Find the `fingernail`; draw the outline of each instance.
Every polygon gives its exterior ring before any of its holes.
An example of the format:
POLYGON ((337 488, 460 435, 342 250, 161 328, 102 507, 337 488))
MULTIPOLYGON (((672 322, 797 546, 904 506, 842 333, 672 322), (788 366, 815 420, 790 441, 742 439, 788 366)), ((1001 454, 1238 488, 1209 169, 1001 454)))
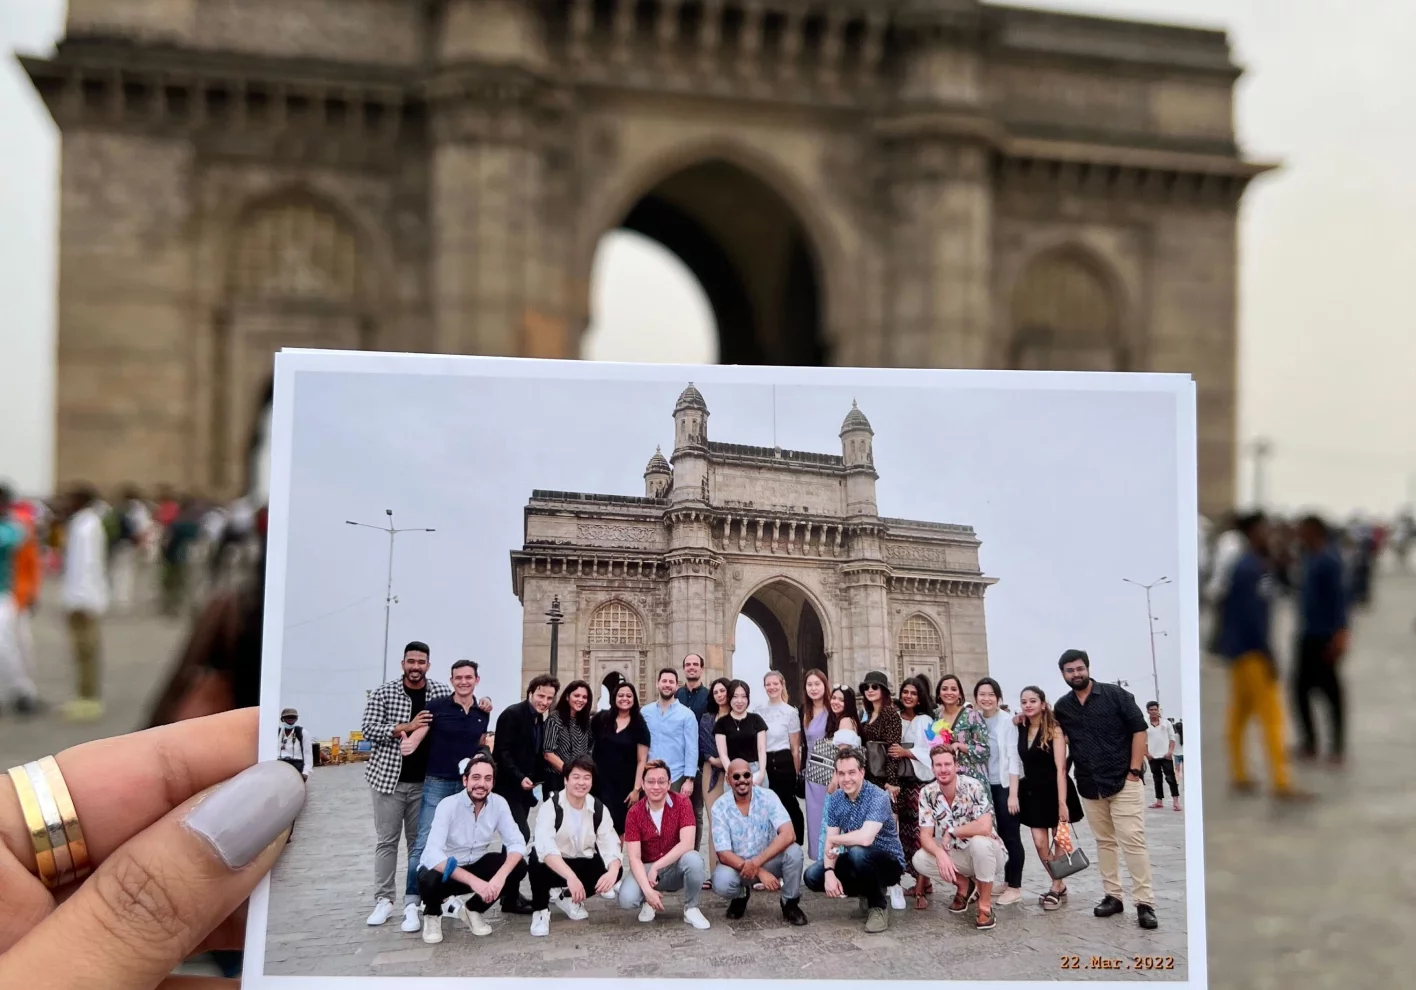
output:
POLYGON ((260 763, 245 770, 207 795, 187 816, 186 826, 208 841, 228 867, 238 870, 250 863, 288 827, 293 823, 305 800, 305 786, 300 773, 291 765, 277 761, 260 763))

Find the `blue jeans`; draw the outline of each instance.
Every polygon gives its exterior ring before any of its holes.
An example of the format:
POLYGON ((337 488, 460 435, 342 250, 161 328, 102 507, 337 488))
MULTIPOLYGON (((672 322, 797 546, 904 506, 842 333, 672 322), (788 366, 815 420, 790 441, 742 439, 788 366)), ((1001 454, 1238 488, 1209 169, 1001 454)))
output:
MULTIPOLYGON (((885 890, 900 881, 904 867, 894 856, 875 847, 851 846, 837 858, 834 870, 846 897, 864 897, 871 908, 888 908, 885 890)), ((825 889, 825 867, 823 861, 817 861, 806 869, 803 881, 808 890, 820 893, 825 889)))
POLYGON ((418 865, 429 835, 437 806, 442 800, 459 792, 463 785, 459 779, 428 776, 424 782, 416 838, 410 853, 407 883, 405 894, 406 899, 420 897, 418 885, 418 865))

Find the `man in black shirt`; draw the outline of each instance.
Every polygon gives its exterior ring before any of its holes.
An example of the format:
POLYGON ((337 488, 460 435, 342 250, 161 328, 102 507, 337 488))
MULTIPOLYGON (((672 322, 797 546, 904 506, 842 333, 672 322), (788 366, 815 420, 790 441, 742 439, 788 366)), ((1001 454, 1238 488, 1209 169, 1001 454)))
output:
MULTIPOLYGON (((696 722, 700 721, 711 703, 711 689, 703 682, 704 660, 699 654, 688 654, 683 661, 684 683, 677 689, 676 699, 692 711, 696 722)), ((701 844, 705 841, 703 825, 703 797, 705 790, 702 771, 703 761, 699 760, 691 796, 691 805, 694 812, 697 841, 701 844)))
POLYGON ((1053 713, 1067 738, 1070 756, 1074 762, 1077 789, 1096 838, 1099 865, 1105 895, 1093 912, 1098 917, 1108 917, 1124 912, 1123 893, 1119 872, 1118 847, 1124 852, 1142 929, 1157 928, 1148 852, 1145 844, 1142 772, 1146 749, 1146 721, 1133 696, 1121 686, 1094 681, 1090 676, 1088 655, 1082 650, 1066 650, 1059 660, 1059 669, 1072 691, 1056 703, 1053 713))
POLYGON ((493 754, 496 766, 494 791, 508 801, 513 816, 524 837, 530 839, 529 814, 537 799, 533 792, 536 786, 543 783, 547 765, 543 756, 546 714, 553 704, 560 686, 558 679, 548 674, 533 677, 528 686, 525 700, 503 710, 496 723, 493 754))

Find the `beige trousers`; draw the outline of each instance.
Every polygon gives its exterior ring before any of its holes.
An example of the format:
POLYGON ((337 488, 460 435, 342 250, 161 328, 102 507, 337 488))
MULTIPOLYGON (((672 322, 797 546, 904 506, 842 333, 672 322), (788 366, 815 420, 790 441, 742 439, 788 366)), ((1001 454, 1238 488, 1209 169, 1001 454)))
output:
MULTIPOLYGON (((948 853, 956 871, 962 875, 982 882, 1005 883, 1006 850, 1001 843, 988 836, 974 836, 967 839, 963 849, 951 848, 948 853)), ((935 857, 922 849, 913 854, 912 863, 917 874, 940 883, 944 883, 935 857)))
POLYGON ((1121 791, 1105 799, 1081 799, 1086 817, 1096 838, 1098 867, 1102 877, 1104 893, 1119 900, 1124 900, 1119 868, 1118 847, 1124 855, 1127 869, 1131 877, 1135 903, 1154 906, 1155 902, 1144 825, 1144 788, 1141 782, 1128 777, 1121 791))

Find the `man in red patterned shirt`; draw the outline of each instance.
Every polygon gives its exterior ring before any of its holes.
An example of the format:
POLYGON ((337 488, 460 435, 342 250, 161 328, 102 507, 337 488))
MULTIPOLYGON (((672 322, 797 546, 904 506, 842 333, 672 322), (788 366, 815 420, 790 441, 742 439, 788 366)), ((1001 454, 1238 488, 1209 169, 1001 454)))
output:
POLYGON ((645 764, 642 780, 646 797, 632 807, 626 817, 624 845, 628 865, 618 895, 618 904, 624 909, 640 908, 639 921, 652 922, 658 911, 664 910, 663 893, 684 890, 684 921, 699 930, 709 929, 710 925, 697 906, 705 878, 705 863, 696 849, 696 828, 692 802, 683 796, 670 793, 670 769, 663 760, 652 760, 645 764))

